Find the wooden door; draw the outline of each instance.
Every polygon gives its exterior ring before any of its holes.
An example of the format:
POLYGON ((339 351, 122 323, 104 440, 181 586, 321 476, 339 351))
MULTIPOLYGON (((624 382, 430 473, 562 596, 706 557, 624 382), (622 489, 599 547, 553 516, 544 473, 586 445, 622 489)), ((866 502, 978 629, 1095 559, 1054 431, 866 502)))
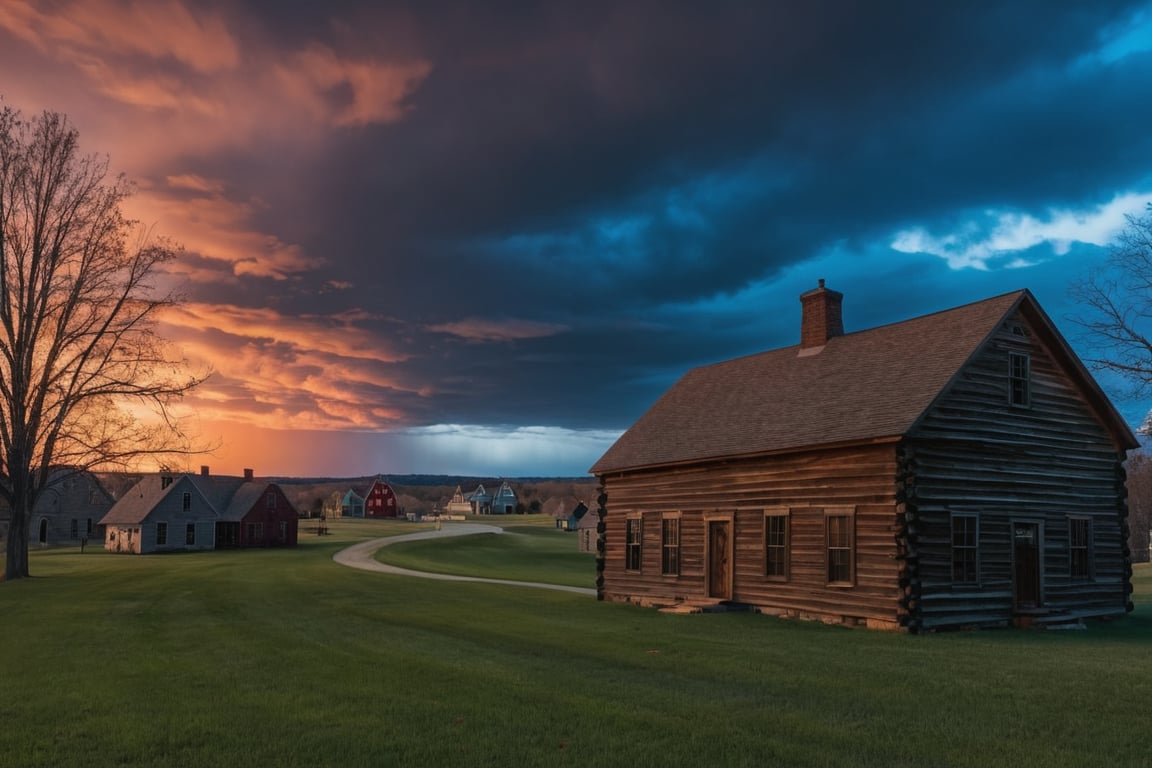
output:
POLYGON ((1013 528, 1013 584, 1015 607, 1019 609, 1037 608, 1041 603, 1041 574, 1040 569, 1041 557, 1040 527, 1035 523, 1014 523, 1013 528))
POLYGON ((731 520, 710 520, 707 525, 708 547, 708 597, 726 600, 732 597, 732 553, 731 520))

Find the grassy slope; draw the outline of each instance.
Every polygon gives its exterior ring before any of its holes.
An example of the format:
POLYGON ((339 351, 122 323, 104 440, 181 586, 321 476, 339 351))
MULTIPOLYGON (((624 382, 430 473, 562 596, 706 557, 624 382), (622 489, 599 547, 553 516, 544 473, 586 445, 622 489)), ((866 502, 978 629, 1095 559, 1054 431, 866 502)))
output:
POLYGON ((417 570, 525 581, 536 581, 590 588, 595 586, 595 554, 578 552, 576 534, 534 525, 507 525, 502 535, 472 535, 449 539, 397 543, 378 551, 375 557, 382 562, 417 570))
POLYGON ((351 539, 414 530, 411 525, 371 523, 335 524, 333 537, 304 536, 298 551, 230 552, 144 557, 53 551, 33 555, 34 579, 0 586, 0 764, 30 766, 145 764, 192 765, 759 765, 1058 766, 1147 764, 1147 709, 1152 687, 1147 658, 1152 642, 1152 569, 1137 567, 1137 613, 1083 632, 987 632, 916 637, 836 628, 744 614, 676 616, 540 590, 429 581, 353 571, 332 564, 330 554, 351 539))

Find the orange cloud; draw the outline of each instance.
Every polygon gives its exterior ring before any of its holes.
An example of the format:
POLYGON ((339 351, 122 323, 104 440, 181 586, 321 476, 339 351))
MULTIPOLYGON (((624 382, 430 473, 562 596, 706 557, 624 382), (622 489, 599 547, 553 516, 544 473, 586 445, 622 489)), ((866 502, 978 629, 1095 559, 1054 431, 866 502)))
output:
MULTIPOLYGON (((249 223, 257 208, 256 202, 239 202, 228 199, 223 182, 192 175, 167 177, 168 187, 143 187, 138 195, 128 201, 125 207, 130 216, 149 225, 156 223, 164 234, 203 258, 230 263, 234 275, 249 275, 279 279, 323 266, 323 259, 306 255, 298 246, 284 242, 274 235, 252 230, 249 223)), ((194 281, 219 282, 220 273, 198 271, 178 263, 169 265, 170 271, 194 281)))
POLYGON ((0 27, 44 52, 60 56, 85 68, 111 50, 120 56, 139 55, 154 59, 173 59, 196 72, 209 73, 234 68, 240 61, 239 46, 220 15, 201 10, 195 15, 178 0, 123 2, 112 0, 89 0, 47 6, 33 0, 7 0, 0 21, 0 27))
MULTIPOLYGON (((37 79, 55 73, 52 91, 63 101, 91 104, 86 123, 96 125, 101 147, 109 148, 133 176, 180 155, 251 145, 252 140, 285 142, 302 147, 318 140, 331 128, 399 120, 405 113, 404 102, 431 70, 430 61, 409 57, 389 56, 387 51, 371 56, 347 55, 315 39, 287 51, 272 45, 256 20, 200 8, 177 0, 163 2, 102 0, 47 4, 26 0, 7 0, 0 16, 0 30, 36 50, 43 62, 20 61, 20 67, 37 67, 37 79), (92 104, 92 90, 106 98, 103 105, 92 104), (334 102, 333 93, 343 94, 334 102)), ((13 66, 17 61, 0 54, 0 65, 13 66)))
POLYGON ((411 91, 430 71, 429 63, 420 61, 398 66, 384 67, 370 60, 350 60, 339 57, 330 47, 315 44, 289 58, 280 68, 279 73, 288 91, 295 91, 301 102, 309 104, 318 118, 328 115, 336 125, 358 125, 394 121, 403 115, 403 101, 411 91), (336 87, 347 87, 349 95, 347 104, 334 106, 330 100, 322 97, 336 87))
POLYGON ((178 345, 194 367, 211 366, 214 375, 187 398, 181 412, 194 413, 200 418, 225 419, 258 426, 306 429, 379 429, 405 424, 404 410, 390 401, 398 397, 413 398, 427 396, 427 390, 406 386, 393 374, 393 366, 406 357, 386 350, 380 338, 358 324, 373 317, 357 311, 333 315, 285 316, 273 310, 190 303, 176 306, 165 315, 163 332, 178 345))

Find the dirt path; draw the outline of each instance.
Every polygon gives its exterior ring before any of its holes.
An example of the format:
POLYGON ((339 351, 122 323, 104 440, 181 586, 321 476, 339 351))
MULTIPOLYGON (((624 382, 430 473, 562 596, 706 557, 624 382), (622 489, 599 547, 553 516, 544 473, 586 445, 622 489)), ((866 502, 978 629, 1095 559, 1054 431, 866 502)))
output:
POLYGON ((557 590, 587 595, 596 595, 595 589, 553 584, 454 575, 412 570, 386 564, 375 560, 374 555, 377 550, 394 543, 475 534, 503 534, 503 529, 497 526, 473 523, 447 523, 441 529, 359 542, 334 554, 333 560, 342 565, 363 570, 448 581, 477 582, 557 590))

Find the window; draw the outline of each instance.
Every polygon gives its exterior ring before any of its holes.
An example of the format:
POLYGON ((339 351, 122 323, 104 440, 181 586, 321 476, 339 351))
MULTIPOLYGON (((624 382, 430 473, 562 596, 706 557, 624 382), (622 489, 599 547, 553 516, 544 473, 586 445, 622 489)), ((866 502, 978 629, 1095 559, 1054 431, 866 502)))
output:
POLYGON ((977 557, 978 549, 977 517, 973 515, 953 515, 951 519, 952 561, 952 583, 969 584, 975 584, 979 582, 978 561, 977 557))
POLYGON ((266 495, 266 509, 275 509, 277 505, 277 500, 275 491, 269 491, 266 495))
POLYGON ((182 508, 184 512, 189 512, 191 508, 191 496, 190 492, 184 492, 182 500, 182 508))
POLYGON ((86 532, 89 536, 92 534, 93 528, 92 518, 86 518, 86 532))
POLYGON ((166 522, 158 522, 156 526, 156 546, 166 546, 167 542, 167 529, 168 527, 166 522))
POLYGON ((1091 520, 1087 518, 1069 518, 1069 576, 1075 580, 1087 580, 1092 578, 1091 565, 1091 547, 1092 531, 1091 520))
POLYGON ((626 536, 625 569, 632 571, 640 571, 642 558, 642 518, 638 517, 626 519, 626 536))
POLYGON ((825 515, 827 559, 827 583, 837 585, 851 585, 853 581, 853 517, 850 513, 830 512, 825 515))
POLYGON ((1014 406, 1026 407, 1030 406, 1030 360, 1028 354, 1011 352, 1009 358, 1010 403, 1014 406))
POLYGON ((194 523, 188 523, 186 527, 186 545, 195 545, 196 541, 196 531, 194 523))
POLYGON ((765 574, 769 579, 778 580, 788 580, 789 517, 787 512, 765 512, 765 574))
POLYGON ((279 543, 287 543, 287 521, 280 521, 279 526, 279 543))
POLYGON ((79 538, 78 519, 71 519, 70 524, 70 538, 75 539, 79 538))
POLYGON ((662 517, 662 575, 680 575, 680 516, 662 517))

